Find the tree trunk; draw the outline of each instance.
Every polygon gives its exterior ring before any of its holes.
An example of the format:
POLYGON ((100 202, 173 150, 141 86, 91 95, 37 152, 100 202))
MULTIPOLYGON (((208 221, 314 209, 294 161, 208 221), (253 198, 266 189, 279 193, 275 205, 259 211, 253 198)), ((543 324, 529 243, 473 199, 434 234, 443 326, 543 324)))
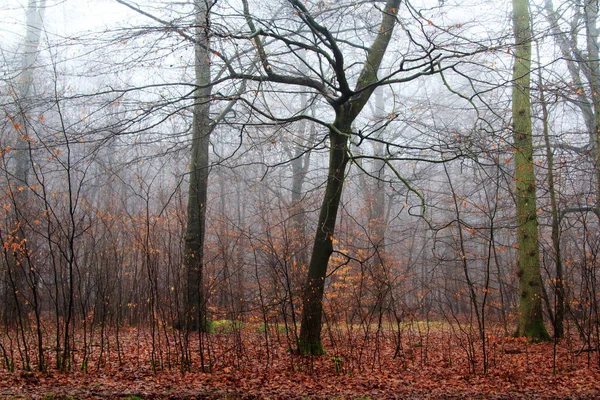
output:
POLYGON ((197 87, 194 97, 193 122, 192 129, 192 144, 190 166, 189 193, 187 209, 187 222, 184 259, 187 282, 187 289, 185 305, 185 323, 188 329, 207 331, 207 320, 205 302, 203 292, 203 269, 206 209, 209 168, 209 142, 211 127, 210 122, 209 105, 211 90, 209 39, 209 3, 205 0, 195 0, 196 21, 195 68, 195 82, 197 87))
POLYGON ((530 96, 531 48, 531 37, 529 13, 527 0, 513 0, 513 24, 516 43, 513 76, 514 84, 512 97, 513 133, 515 152, 514 158, 515 168, 518 253, 518 270, 520 293, 520 300, 519 304, 520 314, 519 323, 516 335, 541 340, 549 340, 549 335, 544 324, 542 309, 542 283, 540 269, 536 196, 536 188, 534 171, 530 96))
POLYGON ((594 112, 594 124, 593 128, 590 132, 590 142, 591 152, 593 159, 595 174, 595 192, 596 196, 594 209, 597 216, 600 218, 600 120, 600 101, 598 94, 600 91, 600 71, 599 56, 600 58, 598 43, 599 33, 596 25, 599 11, 599 6, 597 0, 584 0, 585 29, 586 27, 587 57, 586 68, 589 81, 594 112))
MULTIPOLYGON (((385 209, 385 196, 386 194, 384 178, 385 172, 385 161, 382 159, 386 156, 383 144, 376 142, 373 145, 373 155, 376 157, 373 161, 373 167, 371 173, 375 179, 373 185, 370 189, 371 193, 369 197, 368 212, 368 229, 371 242, 372 242, 373 250, 377 252, 376 257, 376 263, 381 264, 381 253, 385 248, 385 235, 387 228, 387 223, 385 209)), ((382 121, 386 119, 384 96, 384 90, 381 86, 375 93, 375 109, 376 117, 382 121)), ((379 129, 375 135, 375 139, 383 139, 383 134, 386 129, 379 129)))
POLYGON ((555 274, 555 308, 553 324, 554 328, 554 338, 564 338, 565 295, 562 256, 560 243, 560 222, 558 206, 556 196, 556 189, 554 181, 554 155, 552 150, 549 135, 548 118, 548 111, 543 89, 544 88, 540 87, 540 95, 542 106, 542 116, 544 128, 543 128, 547 160, 548 164, 548 190, 550 195, 551 205, 552 223, 551 234, 554 252, 556 269, 555 274))
MULTIPOLYGON (((29 0, 26 15, 27 28, 24 44, 24 49, 21 60, 21 75, 17 86, 18 90, 16 103, 17 107, 13 126, 15 130, 14 148, 15 153, 13 175, 14 181, 9 182, 11 195, 13 199, 14 208, 14 226, 17 227, 15 241, 25 240, 28 235, 25 231, 26 224, 22 220, 27 217, 27 204, 29 200, 29 177, 31 164, 30 151, 30 131, 26 115, 31 112, 31 100, 33 96, 33 88, 34 66, 39 54, 39 44, 43 26, 43 17, 46 6, 46 0, 29 0)), ((21 254, 15 252, 9 261, 11 277, 6 276, 7 281, 11 282, 7 289, 8 293, 4 296, 5 300, 3 320, 5 324, 14 325, 20 314, 18 308, 19 297, 17 293, 24 292, 25 278, 26 272, 20 262, 21 254)), ((6 275, 10 271, 5 271, 6 275)))
MULTIPOLYGON (((385 163, 386 151, 384 146, 378 142, 372 143, 374 160, 370 174, 374 178, 372 184, 364 187, 368 194, 367 205, 367 213, 368 219, 367 223, 369 244, 374 253, 371 271, 377 301, 373 304, 381 324, 384 311, 389 303, 391 294, 388 276, 386 272, 384 255, 385 251, 385 238, 387 227, 387 216, 385 210, 386 203, 385 199, 386 189, 384 180, 385 176, 385 163)), ((387 117, 385 112, 384 87, 380 87, 374 92, 375 108, 375 116, 383 125, 387 117)), ((385 127, 376 131, 374 137, 380 140, 384 139, 385 127)))
MULTIPOLYGON (((583 3, 586 50, 587 54, 578 50, 577 43, 578 29, 572 24, 582 16, 577 11, 571 24, 572 32, 568 34, 560 29, 559 16, 554 9, 552 0, 545 0, 545 7, 554 38, 558 45, 569 72, 572 81, 570 85, 577 95, 574 103, 581 110, 589 135, 589 152, 594 168, 594 176, 596 203, 590 208, 600 218, 600 163, 600 97, 596 95, 600 89, 600 70, 598 42, 599 31, 596 25, 599 11, 597 2, 587 0, 583 3)), ((573 6, 580 7, 579 2, 573 6)))
POLYGON ((298 342, 298 351, 303 354, 310 354, 319 355, 324 354, 321 338, 322 303, 329 259, 333 251, 333 243, 337 214, 344 184, 346 169, 349 159, 347 150, 348 140, 353 122, 360 113, 375 90, 378 79, 377 75, 381 62, 386 51, 395 25, 400 0, 387 0, 380 28, 377 36, 369 49, 363 68, 358 78, 354 95, 347 98, 344 102, 336 107, 336 118, 329 132, 330 146, 330 157, 327 183, 321 208, 311 257, 308 270, 308 277, 303 290, 303 303, 301 330, 298 342))
MULTIPOLYGON (((542 111, 542 116, 543 132, 546 155, 548 174, 548 190, 550 197, 552 226, 551 227, 551 233, 555 265, 555 269, 554 292, 555 296, 554 309, 554 314, 551 313, 554 334, 554 338, 560 338, 564 337, 565 296, 564 287, 564 279, 560 237, 560 220, 558 204, 556 196, 556 188, 554 176, 554 153, 552 147, 550 136, 548 104, 546 100, 545 91, 541 71, 538 75, 538 88, 540 95, 540 103, 542 111)), ((544 295, 548 310, 551 311, 552 307, 549 302, 548 296, 544 295)), ((537 46, 538 65, 541 65, 539 46, 537 46)))
MULTIPOLYGON (((27 27, 24 50, 22 61, 22 72, 19 84, 19 93, 17 119, 18 135, 16 141, 16 162, 14 175, 19 186, 27 187, 30 166, 29 139, 29 130, 25 115, 31 111, 28 108, 28 103, 32 95, 34 65, 39 55, 39 45, 42 29, 43 17, 46 6, 46 0, 29 0, 28 7, 26 13, 27 27)), ((20 196, 22 201, 26 201, 28 190, 22 190, 20 196)))
MULTIPOLYGON (((346 168, 349 159, 347 149, 348 136, 330 129, 330 154, 328 178, 323 201, 320 212, 313 250, 309 265, 308 278, 304 288, 303 299, 303 309, 299 345, 299 353, 317 355, 324 354, 321 339, 322 302, 324 291, 324 285, 329 258, 333 251, 333 240, 338 210, 344 183, 346 168)), ((340 132, 349 132, 350 123, 345 123, 344 118, 339 116, 334 125, 340 132)))
MULTIPOLYGON (((292 180, 290 212, 291 224, 294 239, 302 248, 297 254, 296 261, 301 265, 307 265, 308 261, 308 252, 305 248, 306 226, 306 211, 303 204, 304 192, 303 187, 310 167, 311 151, 316 134, 316 130, 313 124, 309 125, 307 121, 301 121, 298 131, 299 142, 294 144, 293 152, 289 150, 289 154, 292 159, 291 163, 292 171, 292 180)), ((304 92, 300 94, 300 112, 307 111, 308 95, 304 92)), ((306 68, 302 67, 301 72, 306 73, 306 68)), ((305 57, 305 52, 301 52, 303 60, 305 57)), ((311 112, 314 114, 314 107, 311 112)))
MULTIPOLYGON (((558 45, 569 72, 572 83, 572 88, 576 94, 576 100, 574 104, 580 109, 588 131, 589 139, 589 155, 594 166, 594 176, 592 180, 595 186, 596 202, 590 209, 600 218, 600 150, 600 98, 596 94, 600 88, 599 78, 600 72, 598 45, 598 30, 596 24, 598 16, 598 2, 584 1, 584 21, 587 49, 587 54, 580 51, 577 46, 578 29, 574 28, 574 22, 579 20, 581 16, 579 12, 575 12, 571 25, 572 31, 568 33, 561 30, 559 20, 560 16, 554 9, 552 0, 545 0, 545 7, 555 41, 558 45)), ((548 138, 546 140, 549 167, 549 182, 552 205, 552 236, 556 257, 556 286, 555 337, 562 337, 564 333, 563 321, 565 312, 565 297, 563 268, 560 251, 560 240, 559 233, 561 213, 556 204, 552 167, 552 160, 548 138)), ((546 115, 544 115, 545 138, 547 130, 546 115)), ((566 209, 561 212, 577 211, 584 209, 566 209)), ((580 7, 579 2, 573 6, 580 7)), ((545 103, 542 98, 542 103, 545 109, 545 103)))

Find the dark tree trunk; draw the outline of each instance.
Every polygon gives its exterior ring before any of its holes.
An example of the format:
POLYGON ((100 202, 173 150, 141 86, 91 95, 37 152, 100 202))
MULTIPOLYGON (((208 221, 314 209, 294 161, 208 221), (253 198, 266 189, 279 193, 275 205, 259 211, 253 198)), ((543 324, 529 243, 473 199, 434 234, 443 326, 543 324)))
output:
MULTIPOLYGON (((333 251, 333 243, 337 214, 343 189, 346 170, 349 159, 347 148, 353 122, 360 113, 375 90, 378 81, 377 74, 391 37, 396 21, 396 16, 400 0, 387 0, 380 28, 377 36, 369 49, 363 68, 358 78, 354 95, 348 96, 344 102, 336 106, 336 118, 329 132, 330 146, 330 157, 327 183, 319 217, 312 254, 309 265, 308 276, 303 292, 303 302, 302 321, 300 335, 298 342, 298 351, 303 354, 310 354, 319 355, 324 353, 321 338, 321 322, 323 310, 322 303, 329 259, 333 251)), ((343 65, 339 65, 339 69, 343 70, 343 65)))
MULTIPOLYGON (((299 344, 299 351, 303 354, 313 354, 317 355, 324 354, 321 339, 322 302, 323 298, 325 281, 329 259, 333 251, 333 240, 338 210, 343 188, 348 157, 347 148, 348 136, 332 130, 329 134, 330 140, 330 148, 329 173, 323 201, 320 212, 317 230, 315 235, 314 246, 308 269, 308 278, 304 288, 303 299, 303 309, 299 344)), ((342 117, 338 117, 335 125, 340 132, 349 132, 350 124, 342 122, 342 117)))
POLYGON ((211 90, 209 39, 209 6, 206 0, 196 0, 195 5, 196 18, 195 73, 196 89, 194 100, 190 170, 187 224, 184 257, 187 282, 187 291, 185 300, 185 324, 188 329, 206 331, 207 327, 206 307, 203 292, 203 270, 206 209, 209 168, 209 143, 211 127, 209 109, 211 90))

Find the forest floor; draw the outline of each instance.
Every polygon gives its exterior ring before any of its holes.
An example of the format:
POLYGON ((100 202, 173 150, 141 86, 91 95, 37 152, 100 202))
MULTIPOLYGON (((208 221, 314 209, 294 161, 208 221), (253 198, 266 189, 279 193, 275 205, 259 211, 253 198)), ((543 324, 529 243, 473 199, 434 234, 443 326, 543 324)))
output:
POLYGON ((201 372, 199 361, 194 359, 189 372, 182 372, 174 360, 178 359, 176 337, 155 336, 153 348, 151 333, 132 329, 119 336, 120 352, 115 351, 115 338, 104 337, 104 347, 90 341, 86 371, 82 370, 81 349, 76 352, 70 372, 62 373, 50 367, 44 372, 0 369, 0 399, 128 399, 393 399, 567 399, 600 398, 600 355, 597 348, 588 348, 574 340, 563 340, 557 343, 534 343, 491 335, 486 341, 485 358, 481 342, 464 333, 447 330, 439 330, 415 334, 348 332, 330 333, 325 341, 329 354, 317 357, 297 356, 286 349, 285 338, 266 335, 254 329, 245 329, 208 335, 205 344, 205 361, 210 360, 212 372, 201 372), (152 365, 162 366, 154 371, 152 365))

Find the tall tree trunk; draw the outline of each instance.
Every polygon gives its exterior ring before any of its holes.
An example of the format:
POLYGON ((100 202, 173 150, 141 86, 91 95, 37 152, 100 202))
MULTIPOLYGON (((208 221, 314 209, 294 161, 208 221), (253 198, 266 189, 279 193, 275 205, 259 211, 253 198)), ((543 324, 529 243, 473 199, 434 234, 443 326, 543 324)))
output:
MULTIPOLYGON (((308 250, 304 249, 306 233, 306 211, 303 204, 304 192, 303 187, 310 167, 311 151, 316 135, 316 130, 313 124, 310 124, 306 121, 300 121, 298 129, 298 139, 295 140, 293 149, 287 150, 288 154, 291 158, 292 178, 290 213, 291 222, 294 239, 299 245, 303 247, 297 254, 296 261, 301 265, 306 265, 308 261, 308 250)), ((308 97, 307 93, 303 92, 300 95, 300 113, 307 111, 308 97)), ((298 52, 303 60, 306 56, 305 51, 298 52)), ((301 68, 302 73, 307 73, 307 69, 303 64, 301 68)), ((311 106, 311 113, 314 114, 314 106, 311 106)))
POLYGON ((207 0, 195 0, 196 23, 195 34, 196 39, 195 48, 195 83, 197 87, 194 96, 194 102, 192 132, 192 147, 191 152, 187 224, 184 254, 184 259, 187 282, 187 289, 185 305, 185 311, 186 325, 188 329, 207 331, 207 320, 205 302, 203 291, 203 271, 206 209, 209 168, 209 143, 211 127, 209 109, 211 90, 209 39, 209 18, 210 6, 207 0))
POLYGON ((543 87, 541 85, 541 76, 540 79, 540 99, 542 106, 543 129, 547 162, 548 162, 548 190, 550 195, 552 222, 551 234, 554 252, 556 273, 555 274, 555 309, 553 322, 555 339, 564 337, 565 294, 564 291, 564 279, 562 257, 560 242, 560 220, 554 180, 554 156, 550 141, 549 133, 547 104, 545 98, 543 87))
MULTIPOLYGON (((308 127, 311 131, 310 137, 306 139, 305 145, 297 144, 294 149, 293 159, 291 163, 292 171, 292 188, 290 210, 291 225, 293 234, 293 239, 299 247, 299 251, 297 252, 296 261, 301 265, 306 265, 308 261, 308 251, 305 247, 306 228, 306 211, 303 203, 304 193, 303 188, 310 165, 311 151, 304 148, 312 145, 312 138, 314 135, 314 127, 308 127)), ((306 122, 301 122, 304 124, 302 131, 306 131, 306 122)))
MULTIPOLYGON (((381 253, 385 248, 385 234, 387 227, 385 208, 385 183, 383 182, 385 170, 385 162, 382 158, 386 157, 384 147, 381 143, 375 142, 373 145, 373 154, 376 158, 373 161, 373 167, 371 174, 375 179, 371 191, 370 201, 368 205, 369 214, 368 229, 373 248, 377 252, 376 257, 376 263, 381 264, 381 253)), ((385 112, 384 95, 384 90, 382 86, 374 93, 375 99, 376 117, 382 121, 386 118, 385 112)), ((386 129, 379 129, 375 135, 375 139, 381 139, 386 129)))
POLYGON ((584 211, 591 210, 600 218, 600 142, 600 98, 597 94, 600 87, 600 67, 598 47, 598 30, 596 25, 598 16, 598 5, 596 1, 586 0, 582 7, 584 12, 583 19, 584 23, 587 49, 587 54, 581 52, 577 46, 578 28, 581 15, 579 8, 582 4, 578 1, 574 5, 576 11, 571 22, 571 32, 568 34, 560 29, 559 15, 554 9, 552 0, 545 0, 545 6, 552 33, 566 63, 572 82, 572 88, 576 94, 575 104, 580 109, 588 131, 589 139, 589 155, 594 166, 594 189, 596 196, 595 204, 589 209, 578 208, 562 210, 558 210, 556 203, 553 177, 553 162, 547 131, 546 111, 545 102, 542 97, 544 117, 544 131, 548 156, 549 182, 552 206, 552 237, 556 258, 556 284, 555 337, 562 337, 564 333, 563 321, 565 310, 565 301, 563 269, 560 251, 560 237, 559 226, 562 213, 574 211, 584 211))
MULTIPOLYGON (((582 57, 577 47, 577 43, 564 32, 560 30, 559 15, 555 12, 552 0, 545 0, 545 6, 552 34, 561 52, 563 58, 566 63, 576 94, 577 101, 575 103, 580 109, 587 128, 591 137, 595 126, 595 119, 593 106, 586 94, 585 85, 582 78, 581 68, 586 66, 579 64, 582 57)), ((578 32, 574 30, 571 34, 575 36, 578 32)))
MULTIPOLYGON (((554 313, 552 317, 552 322, 554 330, 554 338, 564 338, 565 295, 564 288, 564 280, 562 256, 560 242, 560 218, 558 204, 556 196, 556 187, 554 177, 554 153, 552 147, 550 136, 548 104, 546 100, 544 84, 541 71, 538 74, 538 88, 540 95, 540 103, 542 111, 542 116, 543 132, 548 172, 548 189, 550 197, 551 209, 551 233, 555 265, 554 292, 555 296, 554 313)), ((541 66, 539 46, 536 45, 537 62, 541 66)), ((549 302, 548 296, 545 296, 548 310, 553 310, 549 302)))
POLYGON ((599 34, 597 26, 599 7, 597 0, 585 0, 584 5, 584 13, 586 33, 587 51, 586 70, 590 87, 594 113, 594 124, 593 128, 590 132, 590 146, 593 159, 595 174, 595 193, 596 197, 594 211, 600 219, 600 97, 600 66, 599 59, 600 55, 598 42, 599 34))
MULTIPOLYGON (((17 108, 14 121, 15 136, 14 143, 15 154, 13 171, 14 181, 9 183, 14 206, 14 221, 18 237, 13 240, 17 242, 26 239, 25 225, 22 220, 26 218, 27 204, 29 200, 29 174, 31 164, 30 151, 30 130, 26 115, 31 112, 31 101, 33 97, 33 87, 34 67, 39 54, 39 45, 43 24, 43 17, 46 6, 46 0, 29 0, 26 12, 26 22, 27 26, 23 52, 21 60, 21 73, 16 92, 18 96, 16 102, 17 108)), ((16 323, 16 319, 19 315, 18 293, 24 291, 25 277, 26 272, 24 268, 25 262, 20 262, 21 254, 14 253, 10 260, 9 265, 11 276, 7 281, 12 282, 8 291, 14 291, 5 296, 6 302, 4 306, 4 322, 11 325, 16 323)))
POLYGON ((516 44, 513 72, 514 84, 512 98, 513 134, 515 153, 514 158, 515 170, 518 255, 518 270, 520 294, 519 308, 520 312, 519 324, 516 335, 540 340, 549 340, 549 335, 544 324, 542 309, 542 283, 540 269, 536 196, 536 188, 534 170, 530 94, 531 50, 531 36, 528 0, 513 0, 513 25, 516 44))
MULTIPOLYGON (((29 101, 32 97, 34 65, 39 55, 39 44, 42 30, 43 18, 46 6, 46 0, 29 0, 26 16, 27 27, 25 41, 24 51, 21 64, 22 71, 18 88, 18 105, 19 109, 16 116, 17 120, 18 133, 16 149, 16 159, 14 175, 19 186, 26 187, 28 183, 29 171, 31 163, 29 149, 29 132, 26 115, 29 111, 28 106, 29 101)), ((28 190, 21 190, 21 200, 26 201, 28 190)))
POLYGON ((324 286, 328 263, 333 250, 333 240, 340 201, 343 188, 347 164, 349 159, 347 149, 348 136, 339 132, 349 132, 351 124, 345 116, 339 116, 334 125, 338 131, 331 130, 329 134, 330 140, 330 157, 328 169, 329 173, 323 201, 320 212, 314 245, 309 265, 308 278, 304 287, 303 300, 303 308, 299 344, 299 351, 304 354, 313 354, 317 355, 324 354, 321 342, 322 301, 324 292, 324 286))
POLYGON ((387 0, 380 28, 377 36, 369 49, 362 71, 358 78, 355 90, 356 95, 350 96, 341 104, 336 107, 336 118, 329 132, 330 146, 330 157, 328 169, 328 177, 314 241, 313 249, 308 270, 308 276, 303 291, 303 305, 300 336, 298 342, 298 351, 303 354, 312 354, 319 355, 324 353, 321 340, 321 324, 325 281, 329 259, 333 251, 333 240, 338 210, 342 193, 347 165, 349 160, 347 148, 353 122, 363 109, 376 87, 378 70, 390 40, 395 24, 400 0, 387 0))
MULTIPOLYGON (((561 31, 559 20, 560 16, 554 9, 552 0, 545 0, 545 7, 555 41, 558 45, 569 72, 572 82, 572 89, 575 90, 577 101, 573 103, 581 110, 589 135, 589 152, 594 168, 594 189, 596 200, 590 209, 600 218, 600 97, 597 94, 600 89, 600 66, 598 44, 598 38, 599 34, 597 26, 598 12, 598 3, 594 0, 585 0, 582 5, 578 0, 574 5, 575 9, 570 34, 561 31), (579 22, 582 17, 578 7, 583 7, 583 25, 585 29, 586 46, 587 54, 580 51, 577 45, 577 38, 579 34, 579 22)), ((584 211, 582 208, 568 211, 584 211)))
MULTIPOLYGON (((371 270, 376 296, 376 301, 373 305, 381 324, 384 311, 391 295, 388 275, 385 268, 385 260, 383 256, 385 252, 385 238, 387 227, 387 216, 385 210, 386 204, 385 200, 386 192, 384 177, 386 164, 384 159, 386 155, 385 146, 375 141, 372 145, 374 158, 371 173, 373 179, 372 184, 363 188, 368 192, 368 217, 367 226, 370 245, 374 254, 371 270)), ((375 115, 384 125, 386 118, 383 87, 379 87, 374 93, 375 107, 375 115)), ((382 139, 386 129, 383 127, 375 132, 375 139, 382 139)))

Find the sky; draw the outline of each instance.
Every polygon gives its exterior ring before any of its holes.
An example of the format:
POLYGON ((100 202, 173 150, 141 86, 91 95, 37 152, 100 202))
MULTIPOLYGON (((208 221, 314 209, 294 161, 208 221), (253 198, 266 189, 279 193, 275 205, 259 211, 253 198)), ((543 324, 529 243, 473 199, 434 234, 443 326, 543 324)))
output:
MULTIPOLYGON (((114 26, 119 22, 133 17, 133 13, 125 7, 112 0, 81 0, 77 1, 67 0, 47 0, 44 18, 44 27, 47 34, 51 37, 67 37, 81 32, 101 30, 108 26, 114 26)), ((5 0, 8 4, 0 8, 0 29, 4 46, 13 45, 21 41, 26 29, 25 22, 25 17, 28 1, 24 0, 5 0)))

